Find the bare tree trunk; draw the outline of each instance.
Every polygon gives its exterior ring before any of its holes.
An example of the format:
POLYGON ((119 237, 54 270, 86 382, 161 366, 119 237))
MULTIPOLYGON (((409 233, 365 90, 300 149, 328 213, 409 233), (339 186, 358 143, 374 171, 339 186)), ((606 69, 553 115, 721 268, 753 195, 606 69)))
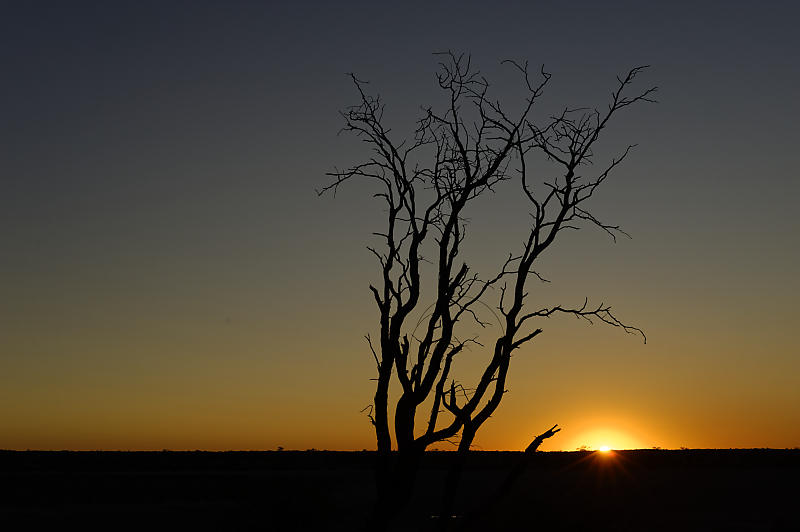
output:
POLYGON ((475 432, 472 426, 465 426, 459 445, 455 462, 450 467, 447 474, 443 491, 442 506, 440 517, 440 530, 444 532, 451 529, 454 524, 454 513, 455 502, 465 463, 473 440, 475 436, 475 432))
POLYGON ((371 419, 375 429, 377 444, 377 461, 375 469, 376 503, 369 525, 375 529, 377 523, 376 518, 383 513, 382 505, 389 499, 391 486, 392 459, 391 452, 391 437, 388 420, 388 392, 392 368, 391 363, 384 363, 379 368, 378 382, 374 399, 374 415, 371 419))

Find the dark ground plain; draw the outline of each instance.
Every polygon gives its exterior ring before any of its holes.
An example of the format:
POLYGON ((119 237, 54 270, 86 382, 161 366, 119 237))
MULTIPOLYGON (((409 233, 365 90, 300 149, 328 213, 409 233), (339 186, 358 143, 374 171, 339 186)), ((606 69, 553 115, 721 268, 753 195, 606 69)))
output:
MULTIPOLYGON (((374 454, 369 452, 168 452, 74 452, 0 451, 0 523, 4 530, 60 529, 72 525, 113 530, 119 528, 249 530, 360 530, 372 504, 374 454)), ((586 451, 537 453, 507 496, 487 509, 486 503, 508 472, 524 455, 514 452, 473 452, 459 490, 457 513, 470 519, 472 530, 763 531, 800 531, 800 450, 641 450, 613 452, 610 456, 586 451)), ((414 499, 392 530, 434 530, 444 474, 454 453, 434 452, 427 454, 414 499)))

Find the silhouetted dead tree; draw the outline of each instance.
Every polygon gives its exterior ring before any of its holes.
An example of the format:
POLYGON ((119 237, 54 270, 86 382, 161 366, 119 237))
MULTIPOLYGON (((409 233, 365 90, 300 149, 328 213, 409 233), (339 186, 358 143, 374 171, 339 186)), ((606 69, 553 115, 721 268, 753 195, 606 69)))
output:
POLYGON ((645 67, 636 67, 619 79, 607 109, 566 109, 541 125, 532 123, 531 112, 552 76, 541 68, 535 80, 526 63, 502 62, 519 73, 526 92, 520 111, 513 115, 499 102, 489 98, 489 82, 472 67, 469 57, 447 52, 442 57, 437 80, 447 99, 444 109, 424 108, 412 139, 397 141, 385 123, 383 100, 367 91, 367 83, 350 74, 361 102, 343 111, 344 130, 357 136, 371 148, 371 154, 361 163, 329 173, 334 180, 318 193, 333 192, 353 178, 365 178, 379 185, 375 196, 386 205, 386 227, 376 234, 382 245, 368 248, 380 264, 381 282, 369 286, 379 313, 380 342, 366 336, 378 370, 374 400, 368 414, 374 426, 380 462, 376 483, 383 514, 402 506, 411 489, 422 452, 432 444, 459 436, 458 450, 468 451, 479 429, 500 405, 513 352, 542 332, 535 321, 557 314, 570 314, 590 321, 596 320, 645 337, 641 330, 621 322, 606 304, 531 308, 527 301, 526 283, 532 278, 540 279, 533 266, 562 230, 593 224, 611 235, 624 234, 619 227, 602 221, 590 212, 588 204, 596 190, 629 153, 631 145, 597 172, 590 172, 596 142, 614 115, 631 104, 650 101, 655 87, 630 95, 633 81, 645 67), (531 225, 523 230, 521 248, 509 254, 492 275, 480 278, 460 257, 466 236, 467 210, 479 196, 515 182, 530 202, 531 225), (503 322, 478 383, 467 389, 451 377, 455 361, 467 344, 482 345, 457 333, 457 326, 468 318, 485 327, 477 309, 492 295, 503 322), (557 177, 534 181, 525 162, 536 153, 560 167, 557 177), (421 263, 430 262, 436 271, 436 290, 422 298, 421 263), (399 397, 393 407, 393 432, 390 426, 389 392, 393 377, 399 385, 399 397), (421 311, 431 299, 419 326, 409 318, 414 311, 421 311), (391 462, 392 431, 398 452, 396 463, 391 462), (427 419, 421 427, 414 425, 423 408, 427 419), (434 250, 430 261, 423 257, 423 250, 434 250))

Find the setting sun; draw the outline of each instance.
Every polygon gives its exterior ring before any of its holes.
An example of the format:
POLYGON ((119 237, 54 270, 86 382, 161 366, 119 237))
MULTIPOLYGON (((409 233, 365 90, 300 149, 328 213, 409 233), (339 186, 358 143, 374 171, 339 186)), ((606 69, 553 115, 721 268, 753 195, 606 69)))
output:
POLYGON ((599 428, 590 426, 598 420, 587 420, 585 425, 576 427, 575 435, 571 441, 567 440, 563 444, 566 449, 581 449, 594 450, 602 452, 608 452, 612 450, 631 449, 641 448, 650 446, 642 443, 642 439, 633 428, 630 423, 622 423, 618 420, 614 423, 604 423, 605 427, 599 428))

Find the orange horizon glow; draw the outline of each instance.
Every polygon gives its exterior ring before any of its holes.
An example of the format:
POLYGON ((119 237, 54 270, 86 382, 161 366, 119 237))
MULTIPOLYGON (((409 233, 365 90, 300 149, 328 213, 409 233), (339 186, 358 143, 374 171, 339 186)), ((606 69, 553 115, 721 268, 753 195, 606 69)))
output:
MULTIPOLYGON (((375 448, 374 433, 370 425, 357 410, 358 403, 351 397, 370 394, 369 382, 350 396, 331 394, 325 403, 288 403, 277 399, 289 391, 263 387, 254 392, 265 372, 253 371, 238 380, 237 395, 226 395, 223 402, 219 393, 198 394, 177 403, 182 396, 166 396, 153 387, 147 403, 134 399, 134 394, 106 393, 106 401, 79 400, 79 395, 46 405, 33 401, 20 403, 4 417, 6 423, 0 443, 0 448, 16 450, 193 450, 214 451, 237 450, 304 450, 311 449, 349 451, 371 450, 375 448), (57 405, 60 418, 54 419, 46 414, 57 405), (275 415, 282 408, 294 411, 296 415, 275 415)), ((610 401, 587 408, 579 402, 555 402, 546 415, 520 425, 518 419, 526 414, 524 395, 512 393, 478 435, 473 450, 523 450, 537 434, 558 422, 563 430, 543 443, 540 451, 598 450, 605 447, 615 450, 637 449, 788 448, 797 447, 798 425, 789 423, 769 432, 769 418, 757 418, 765 429, 753 433, 760 425, 740 426, 722 423, 705 428, 705 433, 674 421, 681 413, 655 418, 648 409, 639 409, 626 402, 615 409, 610 401)), ((452 450, 447 442, 430 446, 430 450, 452 450)), ((181 382, 173 376, 170 382, 175 385, 181 382)))

